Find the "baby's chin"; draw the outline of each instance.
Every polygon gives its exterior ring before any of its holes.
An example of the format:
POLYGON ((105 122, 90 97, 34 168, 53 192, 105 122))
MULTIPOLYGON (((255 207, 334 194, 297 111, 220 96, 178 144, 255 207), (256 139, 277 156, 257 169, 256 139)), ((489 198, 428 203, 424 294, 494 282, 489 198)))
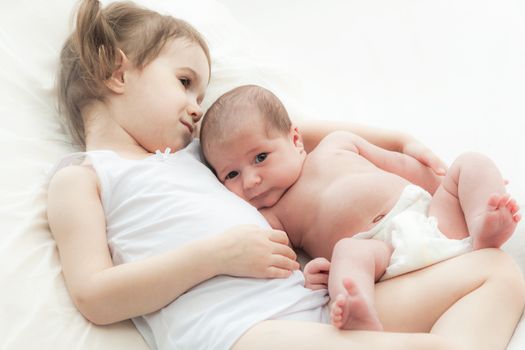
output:
POLYGON ((261 197, 254 200, 249 201, 251 205, 255 207, 259 210, 272 207, 276 204, 277 204, 280 199, 281 198, 283 193, 279 191, 275 190, 272 190, 261 197))

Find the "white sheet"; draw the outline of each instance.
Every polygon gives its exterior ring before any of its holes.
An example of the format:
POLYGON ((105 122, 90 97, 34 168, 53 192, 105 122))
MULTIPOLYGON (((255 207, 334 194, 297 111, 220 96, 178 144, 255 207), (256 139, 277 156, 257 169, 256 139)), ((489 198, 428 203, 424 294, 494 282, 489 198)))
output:
MULTIPOLYGON (((208 37, 214 61, 213 78, 205 105, 231 86, 248 82, 266 85, 283 98, 293 116, 347 119, 404 130, 423 140, 447 161, 466 149, 485 152, 495 159, 511 183, 509 188, 521 203, 525 202, 524 126, 525 60, 525 6, 516 0, 454 1, 325 1, 247 2, 240 0, 197 0, 189 2, 151 0, 146 3, 175 12, 193 23, 208 37)), ((128 321, 107 327, 93 326, 84 320, 71 303, 64 285, 55 245, 48 229, 45 214, 45 173, 55 160, 72 149, 55 118, 53 83, 58 51, 69 29, 68 24, 74 0, 20 0, 0 5, 0 157, 0 309, 1 349, 40 349, 146 349, 145 343, 128 321)), ((513 240, 504 248, 525 268, 525 226, 522 222, 513 240)), ((525 349, 525 327, 522 322, 509 349, 525 349)))

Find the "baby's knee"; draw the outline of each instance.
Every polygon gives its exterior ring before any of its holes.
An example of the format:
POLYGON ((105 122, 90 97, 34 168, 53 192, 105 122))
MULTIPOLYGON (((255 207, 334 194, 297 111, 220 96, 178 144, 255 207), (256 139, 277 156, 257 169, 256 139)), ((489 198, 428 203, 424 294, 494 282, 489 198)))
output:
POLYGON ((347 252, 350 251, 357 251, 370 250, 371 246, 375 245, 374 243, 379 241, 368 239, 353 238, 349 237, 350 238, 344 238, 339 240, 334 246, 333 250, 334 252, 339 251, 347 252))
POLYGON ((393 249, 391 245, 379 240, 373 239, 344 238, 343 238, 337 242, 334 246, 332 254, 332 259, 339 256, 362 256, 379 258, 378 257, 384 258, 387 264, 390 258, 393 249))
POLYGON ((343 254, 344 255, 350 252, 359 250, 362 244, 362 240, 353 238, 343 238, 336 242, 333 248, 332 253, 332 259, 336 256, 343 254))
POLYGON ((481 153, 475 152, 464 152, 456 158, 451 167, 451 168, 461 168, 467 166, 473 169, 480 169, 478 168, 488 165, 494 165, 493 161, 487 156, 481 153))

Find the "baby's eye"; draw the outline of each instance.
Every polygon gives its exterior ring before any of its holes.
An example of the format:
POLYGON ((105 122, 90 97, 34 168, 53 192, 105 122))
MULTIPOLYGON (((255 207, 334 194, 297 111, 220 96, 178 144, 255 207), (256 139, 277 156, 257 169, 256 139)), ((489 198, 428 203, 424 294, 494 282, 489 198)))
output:
POLYGON ((229 180, 235 178, 238 174, 238 172, 236 171, 232 171, 230 172, 225 176, 225 180, 229 180))
POLYGON ((191 85, 191 80, 187 78, 180 78, 179 80, 184 87, 187 88, 191 85))
POLYGON ((257 155, 256 154, 255 161, 256 164, 259 163, 263 162, 267 157, 267 153, 261 153, 257 155))

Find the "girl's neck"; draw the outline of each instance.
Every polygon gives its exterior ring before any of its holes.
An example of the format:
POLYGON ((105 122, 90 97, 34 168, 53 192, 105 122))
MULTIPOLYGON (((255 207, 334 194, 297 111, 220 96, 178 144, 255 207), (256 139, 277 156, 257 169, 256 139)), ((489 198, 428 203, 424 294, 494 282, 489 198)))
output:
POLYGON ((140 145, 118 124, 113 116, 112 112, 103 102, 95 102, 83 109, 82 112, 85 124, 86 148, 87 151, 104 149, 113 151, 125 158, 142 159, 151 154, 140 145))

